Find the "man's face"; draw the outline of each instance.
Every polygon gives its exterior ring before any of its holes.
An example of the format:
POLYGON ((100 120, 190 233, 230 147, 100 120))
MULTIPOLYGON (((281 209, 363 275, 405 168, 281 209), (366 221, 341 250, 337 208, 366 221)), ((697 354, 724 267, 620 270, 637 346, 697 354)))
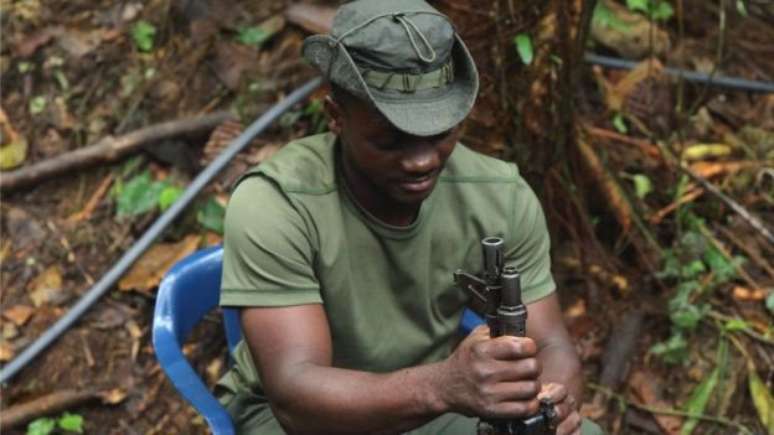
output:
POLYGON ((428 137, 411 136, 397 129, 376 109, 366 103, 353 98, 347 99, 345 105, 329 100, 325 103, 331 118, 331 130, 338 135, 342 143, 342 157, 345 173, 356 196, 369 195, 370 202, 404 205, 418 205, 429 196, 436 184, 439 176, 459 137, 459 127, 437 135, 428 137))

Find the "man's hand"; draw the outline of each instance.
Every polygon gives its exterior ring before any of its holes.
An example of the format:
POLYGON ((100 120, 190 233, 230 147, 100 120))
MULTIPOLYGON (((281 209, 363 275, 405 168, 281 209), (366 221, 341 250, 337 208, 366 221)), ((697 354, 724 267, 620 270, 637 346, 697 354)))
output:
POLYGON ((541 390, 541 385, 538 379, 541 371, 540 364, 536 358, 537 346, 531 338, 506 336, 490 339, 488 326, 480 326, 461 342, 452 355, 443 363, 445 366, 437 383, 438 395, 448 410, 468 415, 489 418, 519 418, 537 414, 539 407, 538 394, 541 390))
POLYGON ((559 435, 581 435, 581 418, 577 409, 577 404, 573 396, 569 394, 566 387, 557 383, 549 383, 542 386, 542 390, 538 395, 539 399, 548 398, 554 404, 557 415, 556 420, 558 424, 556 434, 559 435))

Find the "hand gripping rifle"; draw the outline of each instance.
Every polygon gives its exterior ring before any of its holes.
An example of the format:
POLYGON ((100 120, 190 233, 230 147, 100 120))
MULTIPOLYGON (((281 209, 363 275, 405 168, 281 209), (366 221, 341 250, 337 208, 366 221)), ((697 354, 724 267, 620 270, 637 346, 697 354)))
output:
MULTIPOLYGON (((522 337, 526 335, 527 310, 521 299, 520 274, 512 267, 504 267, 503 253, 504 239, 497 237, 487 237, 481 241, 483 252, 483 270, 481 278, 458 269, 454 274, 455 283, 470 293, 473 300, 472 308, 483 316, 490 329, 490 337, 494 338, 504 335, 522 337)), ((523 419, 482 419, 478 425, 478 435, 555 435, 554 421, 556 414, 553 404, 548 400, 541 400, 539 413, 523 419)))

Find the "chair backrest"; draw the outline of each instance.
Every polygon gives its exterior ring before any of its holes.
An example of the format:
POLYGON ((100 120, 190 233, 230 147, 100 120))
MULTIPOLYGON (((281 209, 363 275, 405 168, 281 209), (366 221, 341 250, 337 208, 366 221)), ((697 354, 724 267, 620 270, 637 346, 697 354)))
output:
MULTIPOLYGON (((204 316, 218 305, 220 290, 223 251, 221 247, 217 246, 195 252, 177 263, 168 271, 159 286, 154 314, 153 329, 153 343, 157 358, 161 366, 176 388, 199 412, 207 421, 214 434, 219 435, 234 435, 234 429, 230 416, 214 397, 182 353, 182 347, 194 326, 200 322, 204 316)), ((223 309, 224 325, 229 351, 233 352, 234 348, 241 338, 238 309, 223 309)))
MULTIPOLYGON (((185 342, 193 327, 200 322, 204 315, 217 307, 219 299, 222 269, 222 262, 223 250, 221 246, 215 246, 197 251, 175 264, 166 274, 159 287, 156 305, 156 321, 169 322, 169 326, 177 339, 181 343, 185 342)), ((230 353, 241 339, 241 329, 239 320, 238 309, 223 309, 225 332, 230 353)))

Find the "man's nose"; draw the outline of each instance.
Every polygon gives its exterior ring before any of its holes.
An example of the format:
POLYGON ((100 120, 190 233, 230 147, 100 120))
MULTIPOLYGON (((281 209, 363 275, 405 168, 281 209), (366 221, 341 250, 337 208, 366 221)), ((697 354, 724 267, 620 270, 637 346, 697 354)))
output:
POLYGON ((405 152, 401 160, 402 171, 412 174, 424 175, 437 169, 440 164, 440 158, 437 150, 435 146, 425 143, 409 147, 405 152))

